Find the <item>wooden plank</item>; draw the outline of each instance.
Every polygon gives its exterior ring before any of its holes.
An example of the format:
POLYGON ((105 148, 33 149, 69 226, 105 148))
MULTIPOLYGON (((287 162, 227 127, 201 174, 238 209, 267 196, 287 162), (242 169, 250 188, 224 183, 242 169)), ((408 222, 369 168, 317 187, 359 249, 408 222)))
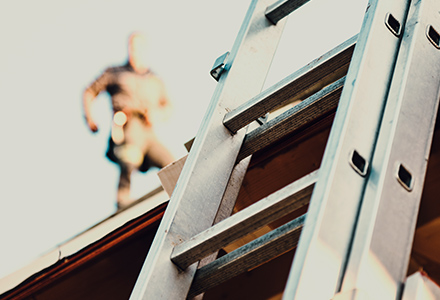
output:
POLYGON ((186 161, 187 155, 168 165, 157 172, 157 176, 159 177, 161 184, 163 188, 170 198, 172 194, 181 172, 186 161))
POLYGON ((346 75, 354 49, 357 37, 355 36, 318 58, 261 93, 257 95, 225 115, 223 122, 224 126, 234 133, 258 118, 263 116, 268 112, 272 111, 294 101, 306 99, 323 88, 346 75))
POLYGON ((295 248, 297 245, 306 215, 304 215, 278 228, 242 247, 226 255, 203 267, 198 270, 188 296, 188 299, 240 274, 256 267, 280 255, 295 248))
POLYGON ((267 146, 293 132, 303 126, 312 123, 320 118, 324 115, 335 110, 338 104, 339 100, 345 80, 345 76, 337 81, 321 90, 305 100, 296 105, 287 111, 257 128, 246 135, 244 142, 237 159, 239 161, 244 158, 267 146))
MULTIPOLYGON (((247 157, 249 158, 243 160, 235 166, 232 172, 231 177, 229 181, 215 218, 213 224, 214 225, 222 221, 227 218, 232 214, 235 203, 244 177, 250 162, 251 157, 247 157)), ((199 264, 199 268, 204 266, 210 263, 216 259, 218 255, 218 251, 216 251, 200 260, 199 264)), ((199 300, 203 299, 203 294, 201 294, 196 297, 192 300, 199 300)))
POLYGON ((305 4, 311 0, 280 0, 273 4, 268 7, 265 14, 267 19, 275 25, 282 19, 287 16, 291 13, 305 4))
POLYGON ((308 204, 315 183, 318 177, 318 171, 315 171, 310 174, 296 181, 232 216, 175 247, 171 255, 171 260, 183 270, 196 261, 259 228, 275 220, 308 204))

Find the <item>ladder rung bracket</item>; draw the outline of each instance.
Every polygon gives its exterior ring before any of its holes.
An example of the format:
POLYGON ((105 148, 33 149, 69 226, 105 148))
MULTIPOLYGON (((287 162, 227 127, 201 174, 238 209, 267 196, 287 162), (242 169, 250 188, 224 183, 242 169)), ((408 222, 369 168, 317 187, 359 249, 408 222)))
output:
POLYGON ((267 146, 300 128, 306 124, 310 124, 319 119, 324 115, 336 109, 338 104, 339 100, 345 80, 345 76, 337 81, 321 90, 305 100, 301 102, 282 114, 255 129, 246 135, 244 142, 237 159, 239 161, 244 158, 267 146))
POLYGON ((269 261, 274 258, 291 250, 297 246, 306 215, 306 214, 293 220, 241 247, 221 257, 209 264, 199 269, 196 274, 192 286, 188 295, 189 299, 209 289, 238 275, 269 261))
POLYGON ((281 0, 269 6, 268 7, 265 14, 267 19, 272 23, 276 25, 278 21, 279 21, 290 14, 291 13, 305 4, 311 0, 281 0))
POLYGON ((193 263, 212 253, 255 230, 280 218, 308 204, 315 183, 318 177, 318 170, 317 170, 292 183, 257 202, 188 240, 176 246, 173 251, 170 259, 183 270, 193 263))
POLYGON ((322 56, 314 60, 299 70, 288 76, 273 86, 264 91, 225 115, 223 122, 224 126, 234 133, 260 117, 264 116, 268 112, 272 111, 294 101, 306 99, 324 87, 345 76, 347 72, 355 46, 357 36, 354 36, 322 56))

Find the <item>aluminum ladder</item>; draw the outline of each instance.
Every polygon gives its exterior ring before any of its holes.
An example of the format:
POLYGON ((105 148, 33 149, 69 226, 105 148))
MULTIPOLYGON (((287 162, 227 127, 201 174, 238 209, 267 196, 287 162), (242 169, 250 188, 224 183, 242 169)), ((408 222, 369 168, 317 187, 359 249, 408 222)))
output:
POLYGON ((309 1, 287 0, 253 0, 231 51, 217 60, 211 73, 218 84, 135 286, 130 299, 183 299, 194 297, 222 281, 274 257, 284 251, 297 247, 294 260, 284 294, 283 299, 400 299, 403 294, 403 285, 426 166, 438 106, 440 54, 440 3, 436 0, 370 0, 360 33, 263 92, 262 88, 285 23, 285 16, 309 1), (270 143, 336 106, 337 110, 320 169, 291 184, 245 209, 229 217, 252 154, 270 143), (310 202, 307 214, 216 260, 215 252, 240 237, 310 202), (260 122, 266 114, 297 99, 306 99, 272 121, 260 122), (393 255, 390 265, 377 263, 390 259, 389 239, 398 244, 400 253, 393 255), (386 269, 387 280, 376 280, 381 266, 386 269), (397 205, 407 219, 390 213, 397 205), (262 125, 251 131, 246 128, 256 120, 262 125), (416 148, 411 138, 420 139, 416 148))

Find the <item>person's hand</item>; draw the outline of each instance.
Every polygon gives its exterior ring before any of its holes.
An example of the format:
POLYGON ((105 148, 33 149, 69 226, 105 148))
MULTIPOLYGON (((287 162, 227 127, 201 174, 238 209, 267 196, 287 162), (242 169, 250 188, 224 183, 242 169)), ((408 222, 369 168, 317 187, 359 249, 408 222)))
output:
POLYGON ((96 124, 93 120, 89 119, 86 118, 86 121, 89 128, 93 133, 96 133, 98 130, 98 128, 96 124))
POLYGON ((149 113, 148 110, 145 110, 144 114, 143 115, 143 119, 146 125, 148 126, 152 126, 152 121, 149 113))

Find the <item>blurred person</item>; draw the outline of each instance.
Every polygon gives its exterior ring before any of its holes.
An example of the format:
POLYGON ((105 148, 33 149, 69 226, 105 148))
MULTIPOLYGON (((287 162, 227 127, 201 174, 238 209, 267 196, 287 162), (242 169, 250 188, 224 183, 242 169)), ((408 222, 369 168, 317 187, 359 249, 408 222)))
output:
POLYGON ((130 35, 128 43, 128 62, 121 66, 109 67, 93 82, 85 90, 83 96, 83 105, 86 122, 92 132, 98 132, 98 125, 94 122, 91 112, 91 105, 93 101, 101 92, 106 91, 111 97, 112 106, 114 115, 108 149, 106 154, 109 159, 120 166, 120 175, 117 193, 117 203, 118 209, 125 207, 131 203, 130 192, 130 178, 134 169, 145 173, 152 167, 162 168, 175 160, 170 152, 158 139, 154 130, 154 124, 158 121, 164 121, 169 117, 171 106, 164 84, 150 69, 147 64, 145 55, 146 39, 141 33, 136 32, 130 35))

